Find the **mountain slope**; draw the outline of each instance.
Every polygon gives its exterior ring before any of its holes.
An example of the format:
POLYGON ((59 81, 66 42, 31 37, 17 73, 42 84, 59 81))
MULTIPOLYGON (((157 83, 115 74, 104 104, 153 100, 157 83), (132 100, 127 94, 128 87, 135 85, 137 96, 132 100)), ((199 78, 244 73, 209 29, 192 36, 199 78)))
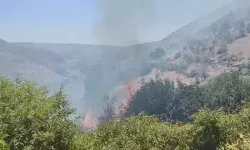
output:
MULTIPOLYGON (((117 87, 142 76, 150 78, 152 75, 151 70, 155 68, 165 73, 162 74, 177 75, 169 72, 174 72, 189 79, 196 77, 203 78, 212 77, 217 75, 224 71, 235 69, 241 64, 245 63, 247 60, 240 55, 232 55, 237 53, 239 48, 243 50, 245 55, 247 52, 248 38, 243 36, 248 33, 249 14, 250 2, 247 0, 237 0, 224 7, 213 12, 179 29, 160 41, 144 43, 126 47, 95 45, 74 44, 32 43, 10 43, 0 40, 1 64, 9 62, 13 69, 3 68, 2 75, 9 74, 13 76, 14 72, 24 72, 21 66, 27 66, 27 72, 38 69, 42 66, 43 70, 40 70, 39 75, 35 74, 35 80, 40 81, 46 78, 50 79, 44 83, 57 85, 61 84, 65 84, 67 89, 70 91, 69 95, 79 107, 89 107, 94 101, 98 105, 102 105, 102 97, 117 87), (162 49, 166 52, 158 58, 151 58, 152 54, 156 54, 156 49, 162 49)), ((27 79, 30 75, 24 75, 27 79)))
POLYGON ((46 51, 36 50, 23 47, 18 47, 10 43, 1 41, 3 42, 0 42, 0 48, 1 66, 1 75, 4 75, 10 77, 16 77, 19 73, 23 78, 28 79, 32 79, 36 81, 42 81, 38 83, 46 84, 44 85, 49 84, 55 82, 59 82, 61 77, 56 73, 49 69, 49 67, 53 68, 52 66, 56 64, 56 62, 60 62, 58 64, 62 63, 63 61, 61 58, 46 51), (49 76, 51 78, 44 79, 45 76, 49 76))

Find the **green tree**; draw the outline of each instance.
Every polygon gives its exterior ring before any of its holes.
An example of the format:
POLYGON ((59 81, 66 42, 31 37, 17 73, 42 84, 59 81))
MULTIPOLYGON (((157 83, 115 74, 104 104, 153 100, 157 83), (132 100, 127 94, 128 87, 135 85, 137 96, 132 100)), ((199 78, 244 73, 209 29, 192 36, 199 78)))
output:
POLYGON ((174 82, 172 82, 168 80, 163 80, 159 79, 155 81, 153 80, 149 81, 151 82, 146 83, 132 96, 132 100, 129 105, 128 110, 127 108, 125 116, 137 115, 143 112, 147 115, 155 115, 161 119, 161 120, 176 121, 183 121, 187 119, 187 115, 185 114, 185 110, 182 106, 182 102, 180 98, 177 96, 177 92, 178 92, 175 87, 174 82))
POLYGON ((233 112, 240 110, 245 101, 250 95, 249 91, 250 89, 250 84, 248 80, 244 80, 242 76, 241 76, 239 72, 233 72, 231 73, 225 73, 209 81, 207 85, 204 86, 207 96, 204 97, 206 102, 206 108, 213 109, 211 110, 216 110, 220 109, 226 112, 232 113, 233 112))
POLYGON ((155 115, 165 120, 167 116, 167 118, 171 118, 177 115, 177 110, 174 110, 174 106, 179 105, 179 102, 175 100, 175 96, 174 91, 175 93, 174 83, 169 81, 170 80, 161 81, 163 80, 151 80, 151 81, 145 84, 132 96, 132 100, 127 110, 126 111, 126 116, 134 115, 138 115, 139 113, 144 112, 148 115, 155 115))
POLYGON ((48 90, 42 87, 39 87, 33 83, 27 81, 23 81, 15 83, 7 79, 2 78, 0 81, 0 137, 9 145, 11 150, 28 149, 44 150, 55 149, 65 150, 69 148, 71 140, 77 131, 75 126, 71 120, 69 120, 69 116, 74 113, 74 109, 70 108, 62 89, 54 95, 49 95, 48 90))
POLYGON ((180 100, 180 105, 177 107, 181 107, 184 111, 185 116, 186 116, 185 120, 189 120, 192 115, 197 112, 201 109, 204 108, 205 103, 204 98, 207 95, 205 95, 203 87, 200 86, 200 82, 197 78, 196 81, 189 85, 181 83, 183 82, 178 81, 178 86, 176 89, 176 98, 179 102, 180 100))
POLYGON ((146 115, 155 115, 160 118, 164 120, 181 121, 186 121, 190 120, 190 116, 194 113, 198 112, 200 109, 221 110, 230 113, 238 112, 250 96, 250 84, 249 80, 245 79, 241 76, 239 72, 233 72, 231 73, 225 73, 213 79, 209 80, 207 84, 200 85, 199 80, 189 85, 178 82, 178 86, 175 87, 174 83, 167 80, 152 80, 148 83, 146 83, 133 95, 125 116, 136 115, 144 111, 146 115))

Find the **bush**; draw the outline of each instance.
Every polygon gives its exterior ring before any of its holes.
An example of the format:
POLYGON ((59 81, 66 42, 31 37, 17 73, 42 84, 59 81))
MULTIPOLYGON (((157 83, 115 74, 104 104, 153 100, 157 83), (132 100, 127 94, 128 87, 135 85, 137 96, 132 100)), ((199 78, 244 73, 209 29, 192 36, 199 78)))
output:
POLYGON ((181 53, 179 52, 178 52, 174 55, 174 59, 177 59, 181 57, 181 53))
POLYGON ((115 150, 119 149, 124 150, 130 150, 153 149, 157 150, 168 149, 174 149, 178 147, 181 149, 188 146, 184 145, 189 142, 188 137, 193 135, 192 134, 193 127, 189 125, 179 126, 172 125, 167 123, 160 122, 156 117, 150 116, 139 115, 139 116, 129 118, 129 119, 123 122, 117 123, 107 123, 102 125, 94 132, 88 135, 85 135, 74 142, 79 144, 79 150, 98 149, 104 149, 115 150), (84 142, 86 144, 80 144, 84 142))
POLYGON ((217 110, 220 109, 226 112, 231 113, 237 111, 241 108, 244 103, 246 99, 248 99, 250 95, 249 90, 250 92, 250 85, 249 81, 244 79, 240 74, 239 72, 234 72, 230 73, 225 73, 209 81, 207 85, 204 86, 205 93, 207 93, 207 96, 205 96, 206 100, 206 108, 209 108, 213 110, 217 110))
POLYGON ((162 122, 154 116, 149 116, 141 115, 134 117, 132 117, 124 121, 116 123, 110 123, 102 124, 97 130, 90 134, 76 137, 74 141, 74 150, 103 149, 107 149, 111 150, 122 149, 127 150, 131 149, 140 150, 142 149, 149 150, 153 149, 158 150, 170 149, 183 150, 201 149, 206 150, 215 150, 219 148, 224 149, 229 147, 229 143, 237 143, 232 146, 249 146, 247 140, 240 142, 242 133, 249 134, 249 128, 248 124, 250 123, 249 119, 245 120, 243 111, 237 114, 227 114, 222 112, 202 110, 192 116, 192 122, 185 124, 171 124, 166 122, 162 122))
POLYGON ((166 80, 162 80, 160 79, 156 81, 152 80, 148 83, 146 83, 132 96, 132 100, 129 105, 126 111, 125 116, 137 115, 143 112, 147 115, 154 115, 163 120, 174 121, 184 121, 188 120, 192 113, 197 112, 200 107, 200 102, 196 99, 202 99, 202 89, 198 86, 198 82, 190 85, 183 84, 179 81, 177 89, 172 81, 166 80))
POLYGON ((163 81, 161 80, 151 80, 151 81, 143 85, 142 86, 138 92, 136 92, 136 94, 132 96, 132 100, 127 110, 126 111, 126 116, 137 115, 142 112, 144 111, 146 115, 155 115, 161 118, 162 119, 170 118, 172 119, 176 119, 174 116, 178 114, 175 114, 182 110, 175 109, 177 110, 172 109, 174 108, 173 107, 180 104, 180 102, 179 101, 175 99, 175 96, 174 91, 175 93, 174 83, 168 80, 163 81), (169 105, 169 107, 166 106, 169 105))
POLYGON ((57 93, 53 95, 49 96, 47 89, 38 87, 33 83, 24 81, 15 83, 7 79, 0 79, 0 137, 8 144, 12 150, 19 149, 62 149, 60 150, 68 149, 71 142, 71 140, 76 133, 76 128, 72 121, 68 119, 69 115, 73 114, 74 110, 70 108, 64 94, 62 90, 57 93))
POLYGON ((9 150, 9 147, 7 143, 6 145, 6 142, 1 139, 0 140, 0 150, 9 150))
POLYGON ((231 143, 227 143, 224 147, 222 147, 218 150, 250 150, 250 139, 248 138, 241 138, 243 139, 239 139, 235 141, 236 142, 229 144, 231 143))
POLYGON ((223 54, 228 52, 228 49, 226 45, 223 46, 219 49, 217 50, 217 54, 223 54))

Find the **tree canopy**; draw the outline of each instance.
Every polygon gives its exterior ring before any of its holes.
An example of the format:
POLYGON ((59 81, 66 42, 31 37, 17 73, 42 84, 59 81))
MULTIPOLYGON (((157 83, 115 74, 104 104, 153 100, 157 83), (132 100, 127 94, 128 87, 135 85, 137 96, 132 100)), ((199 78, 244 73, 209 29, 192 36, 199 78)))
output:
POLYGON ((7 79, 2 78, 0 81, 0 139, 4 140, 8 144, 10 149, 18 149, 18 150, 26 148, 33 149, 68 149, 71 142, 71 138, 75 135, 77 131, 75 126, 72 121, 68 119, 69 115, 74 114, 74 109, 70 109, 68 102, 65 98, 62 89, 54 95, 49 95, 47 89, 42 87, 37 87, 34 83, 26 81, 17 82, 13 82, 7 79))
POLYGON ((250 95, 250 83, 241 76, 239 72, 233 72, 231 73, 225 73, 215 78, 208 81, 208 83, 200 85, 199 79, 189 85, 178 82, 177 86, 174 85, 174 83, 168 80, 151 80, 150 82, 146 83, 132 96, 132 100, 126 112, 125 116, 137 115, 143 111, 146 115, 155 115, 162 119, 166 121, 188 121, 193 113, 195 113, 202 109, 218 110, 221 109, 226 112, 231 113, 239 110, 245 101, 250 95))

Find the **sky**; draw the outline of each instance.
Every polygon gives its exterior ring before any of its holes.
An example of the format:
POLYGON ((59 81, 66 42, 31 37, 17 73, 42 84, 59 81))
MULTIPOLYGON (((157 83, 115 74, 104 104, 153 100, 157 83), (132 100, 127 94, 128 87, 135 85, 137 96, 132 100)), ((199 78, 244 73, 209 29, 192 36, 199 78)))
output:
MULTIPOLYGON (((0 0, 0 38, 12 42, 40 42, 63 43, 103 44, 115 44, 111 41, 117 37, 113 36, 110 36, 111 40, 104 43, 106 35, 112 34, 109 32, 126 33, 130 30, 131 32, 136 32, 136 39, 140 42, 156 41, 165 37, 178 28, 191 22, 204 15, 217 9, 230 2, 232 0, 153 0, 153 4, 149 3, 150 0, 141 1, 149 4, 134 3, 141 0, 67 0, 0 0), (107 30, 107 25, 112 26, 110 19, 116 18, 116 26, 117 30, 107 30), (138 19, 138 10, 141 10, 140 13, 148 16, 138 21, 134 19, 138 19), (135 20, 131 26, 127 26, 128 18, 131 18, 135 20), (125 28, 134 28, 136 23, 136 25, 139 30, 132 30, 125 28), (123 13, 115 13, 111 11, 118 11, 122 9, 123 13), (105 28, 101 28, 100 25, 105 25, 105 28), (124 24, 125 24, 123 28, 118 28, 124 24), (120 23, 124 20, 127 22, 120 23), (110 17, 110 13, 114 14, 110 17), (120 30, 124 30, 124 32, 118 31, 120 30)), ((128 38, 135 35, 133 34, 129 34, 128 38)))

